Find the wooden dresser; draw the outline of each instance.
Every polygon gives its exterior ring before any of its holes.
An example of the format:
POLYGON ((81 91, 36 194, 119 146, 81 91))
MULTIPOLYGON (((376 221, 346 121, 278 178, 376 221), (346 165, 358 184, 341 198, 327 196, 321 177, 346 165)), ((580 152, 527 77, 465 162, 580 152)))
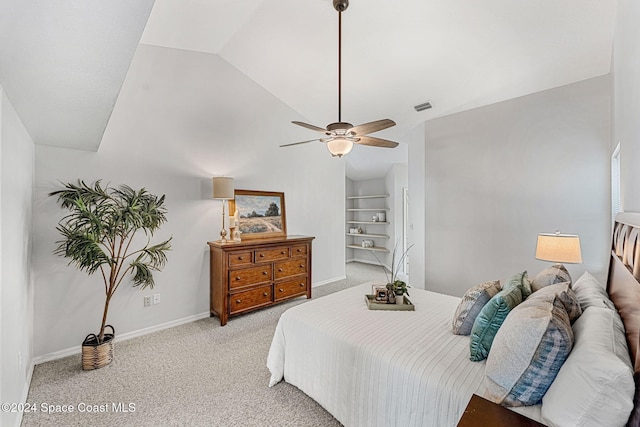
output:
POLYGON ((271 239, 250 240, 234 243, 207 242, 210 248, 210 315, 219 317, 221 325, 225 325, 229 317, 268 306, 293 298, 306 295, 307 298, 311 298, 311 269, 312 241, 315 237, 292 235, 281 238, 271 239))

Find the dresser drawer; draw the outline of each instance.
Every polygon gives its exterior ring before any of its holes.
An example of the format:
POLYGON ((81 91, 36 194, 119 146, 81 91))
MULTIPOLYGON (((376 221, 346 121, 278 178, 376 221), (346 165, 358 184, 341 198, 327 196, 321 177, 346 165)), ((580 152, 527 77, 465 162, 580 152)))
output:
POLYGON ((291 257, 304 256, 306 256, 307 252, 307 245, 296 245, 291 247, 291 257))
POLYGON ((276 301, 294 296, 300 296, 306 294, 306 277, 302 276, 299 280, 293 280, 280 283, 274 285, 274 300, 276 301))
POLYGON ((271 275, 272 265, 265 265, 246 269, 232 270, 229 271, 229 288, 232 289, 262 283, 270 282, 272 279, 272 273, 271 275))
POLYGON ((287 261, 279 262, 275 263, 274 268, 275 266, 274 274, 276 279, 284 278, 300 274, 305 274, 307 271, 307 261, 304 257, 299 259, 294 259, 287 261))
POLYGON ((255 253, 255 263, 266 262, 284 259, 289 259, 289 246, 283 246, 281 247, 268 249, 256 250, 255 253))
POLYGON ((253 256, 252 258, 253 252, 251 251, 247 251, 243 252, 233 252, 228 254, 228 262, 229 266, 233 267, 252 264, 253 262, 253 256))
POLYGON ((263 286, 258 288, 232 294, 229 296, 230 302, 230 312, 231 314, 256 307, 270 304, 272 300, 272 286, 263 286))

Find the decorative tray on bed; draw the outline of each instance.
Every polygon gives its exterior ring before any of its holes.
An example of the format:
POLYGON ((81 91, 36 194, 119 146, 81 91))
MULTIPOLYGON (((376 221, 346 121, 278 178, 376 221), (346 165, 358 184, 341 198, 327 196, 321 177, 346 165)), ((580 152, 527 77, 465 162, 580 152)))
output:
POLYGON ((374 295, 369 295, 365 295, 365 300, 369 309, 372 310, 385 310, 408 311, 414 311, 415 307, 408 298, 404 296, 402 304, 389 304, 385 302, 377 302, 374 295))

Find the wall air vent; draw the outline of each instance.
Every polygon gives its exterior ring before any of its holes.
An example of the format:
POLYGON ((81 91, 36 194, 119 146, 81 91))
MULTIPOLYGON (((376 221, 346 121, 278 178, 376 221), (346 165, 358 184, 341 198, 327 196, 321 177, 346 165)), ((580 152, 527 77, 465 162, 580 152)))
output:
POLYGON ((419 112, 425 110, 432 108, 432 106, 430 102, 427 102, 414 106, 414 109, 419 112))

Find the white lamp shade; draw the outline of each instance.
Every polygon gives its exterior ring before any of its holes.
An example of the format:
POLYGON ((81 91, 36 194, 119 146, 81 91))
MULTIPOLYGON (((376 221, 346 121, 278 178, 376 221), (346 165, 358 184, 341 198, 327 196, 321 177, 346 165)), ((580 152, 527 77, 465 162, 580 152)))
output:
POLYGON ((347 154, 352 150, 353 146, 353 142, 346 139, 340 138, 336 138, 327 142, 327 147, 330 153, 335 157, 341 157, 347 154))
POLYGON ((213 199, 234 199, 234 185, 233 178, 229 177, 212 177, 213 185, 213 199))
POLYGON ((537 240, 536 253, 535 258, 541 260, 562 263, 581 263, 582 261, 579 235, 558 234, 560 233, 553 234, 539 233, 537 240))

